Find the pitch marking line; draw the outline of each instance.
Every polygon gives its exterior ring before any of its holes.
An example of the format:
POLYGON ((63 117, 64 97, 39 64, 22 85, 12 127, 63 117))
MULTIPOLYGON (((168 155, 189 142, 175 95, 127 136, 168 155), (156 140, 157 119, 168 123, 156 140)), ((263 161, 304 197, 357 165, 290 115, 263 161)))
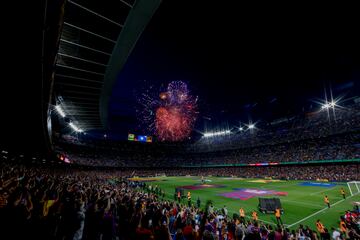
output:
MULTIPOLYGON (((325 208, 318 211, 298 221, 292 224, 288 225, 288 227, 291 227, 304 221, 324 211, 330 208, 326 207, 325 208)), ((346 199, 343 199, 334 203, 335 204, 330 205, 331 207, 336 205, 348 199, 349 199, 358 194, 359 193, 355 194, 346 199)))

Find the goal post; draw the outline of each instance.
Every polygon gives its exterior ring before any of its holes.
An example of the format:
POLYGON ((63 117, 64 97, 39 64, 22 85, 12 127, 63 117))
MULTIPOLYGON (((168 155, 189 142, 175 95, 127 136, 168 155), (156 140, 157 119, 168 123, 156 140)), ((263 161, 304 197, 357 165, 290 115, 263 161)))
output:
POLYGON ((347 185, 351 196, 355 195, 356 194, 360 193, 360 181, 350 181, 352 182, 347 182, 347 185))

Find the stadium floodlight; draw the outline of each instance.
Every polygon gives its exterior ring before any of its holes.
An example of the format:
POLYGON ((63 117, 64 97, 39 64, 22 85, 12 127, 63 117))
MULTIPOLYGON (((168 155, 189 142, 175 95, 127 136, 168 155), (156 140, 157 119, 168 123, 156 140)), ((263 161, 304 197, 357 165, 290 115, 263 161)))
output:
POLYGON ((242 131, 244 130, 243 127, 240 127, 239 130, 242 131))
POLYGON ((223 135, 229 134, 232 132, 229 130, 224 130, 226 131, 211 132, 204 133, 203 136, 203 137, 207 138, 205 137, 211 137, 223 135))
POLYGON ((327 104, 323 104, 321 107, 321 109, 328 109, 329 107, 330 106, 326 103, 327 104))
POLYGON ((56 105, 55 108, 60 116, 63 117, 67 116, 66 115, 64 111, 63 110, 60 105, 56 105))
POLYGON ((322 104, 321 108, 322 110, 326 109, 335 108, 337 105, 337 101, 332 100, 331 102, 327 102, 323 104, 322 104))
POLYGON ((69 125, 74 131, 79 132, 83 132, 83 130, 79 128, 71 122, 70 121, 69 125))
POLYGON ((255 125, 253 124, 251 124, 247 127, 250 129, 254 129, 255 127, 255 125))

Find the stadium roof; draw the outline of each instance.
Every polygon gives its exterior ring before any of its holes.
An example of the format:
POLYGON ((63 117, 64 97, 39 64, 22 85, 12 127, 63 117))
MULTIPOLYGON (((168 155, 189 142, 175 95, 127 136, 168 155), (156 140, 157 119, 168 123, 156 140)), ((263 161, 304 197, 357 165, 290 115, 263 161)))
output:
POLYGON ((103 1, 67 0, 65 6, 59 48, 57 53, 54 85, 54 89, 57 100, 56 104, 61 104, 68 118, 84 131, 91 129, 103 128, 107 122, 108 99, 111 94, 113 85, 118 74, 143 30, 162 0, 129 0, 103 1))

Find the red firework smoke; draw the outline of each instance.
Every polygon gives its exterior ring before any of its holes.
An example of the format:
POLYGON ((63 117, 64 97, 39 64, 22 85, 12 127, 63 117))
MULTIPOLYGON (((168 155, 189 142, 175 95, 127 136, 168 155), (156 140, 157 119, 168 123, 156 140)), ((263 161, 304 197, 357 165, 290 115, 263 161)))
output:
POLYGON ((164 101, 160 101, 155 111, 155 133, 161 141, 180 141, 186 139, 190 135, 196 119, 196 99, 190 95, 188 91, 187 86, 184 82, 180 81, 174 81, 169 84, 168 88, 166 93, 162 93, 159 97, 164 101), (168 97, 161 97, 162 96, 170 96, 168 97))
POLYGON ((159 107, 156 112, 156 121, 155 126, 157 135, 161 138, 159 139, 165 141, 163 140, 179 141, 184 139, 190 135, 192 128, 192 121, 177 108, 175 107, 159 107))

